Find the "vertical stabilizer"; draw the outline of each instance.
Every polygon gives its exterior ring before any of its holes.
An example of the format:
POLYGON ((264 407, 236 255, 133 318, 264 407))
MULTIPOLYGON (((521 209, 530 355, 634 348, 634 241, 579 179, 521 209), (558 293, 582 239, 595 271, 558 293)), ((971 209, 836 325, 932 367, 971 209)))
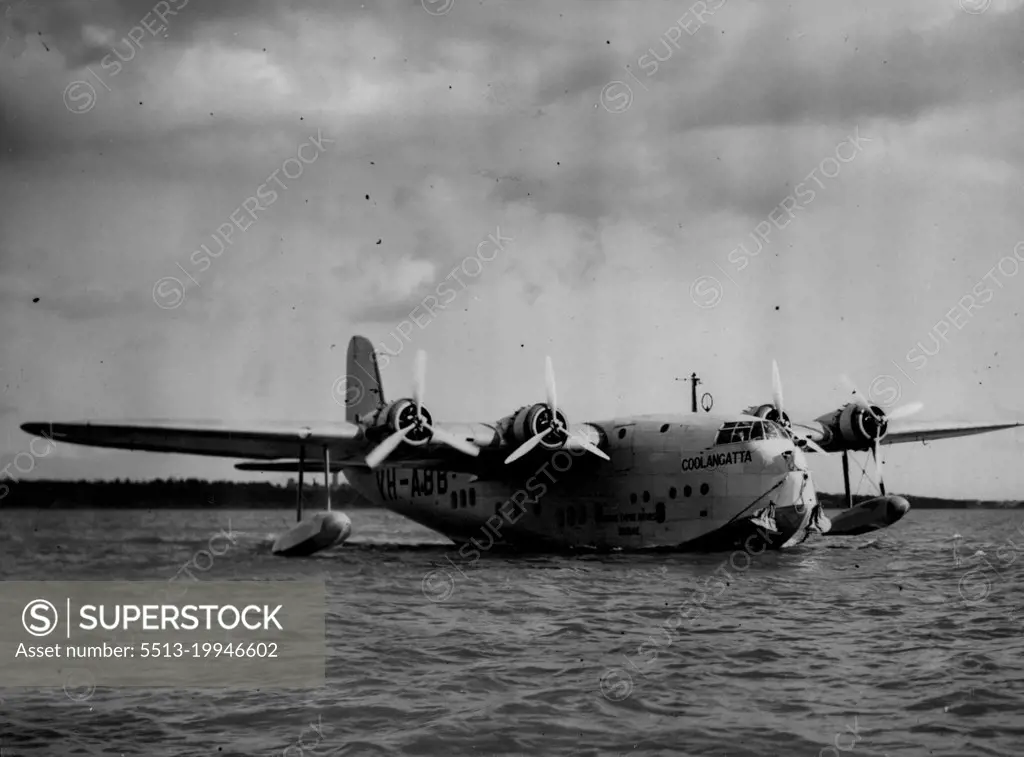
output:
POLYGON ((345 402, 346 408, 346 421, 355 422, 359 417, 371 412, 385 403, 384 395, 375 353, 371 342, 363 336, 352 336, 348 348, 345 402))

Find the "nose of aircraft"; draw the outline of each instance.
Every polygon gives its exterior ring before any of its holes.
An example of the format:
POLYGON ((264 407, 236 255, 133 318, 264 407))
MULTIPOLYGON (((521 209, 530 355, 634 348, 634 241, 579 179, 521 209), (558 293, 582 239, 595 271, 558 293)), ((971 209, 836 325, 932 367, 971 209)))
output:
POLYGON ((785 461, 787 467, 791 470, 800 470, 804 471, 808 470, 808 465, 806 457, 803 451, 796 445, 789 443, 781 453, 780 458, 785 461))

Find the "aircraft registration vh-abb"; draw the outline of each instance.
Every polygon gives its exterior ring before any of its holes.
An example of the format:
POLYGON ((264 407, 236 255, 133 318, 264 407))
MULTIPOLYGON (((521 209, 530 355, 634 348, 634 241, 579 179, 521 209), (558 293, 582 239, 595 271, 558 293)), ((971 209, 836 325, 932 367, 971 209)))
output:
POLYGON ((330 509, 330 489, 327 485, 327 510, 302 521, 303 472, 343 473, 352 487, 367 499, 446 536, 461 547, 531 551, 614 550, 727 550, 759 534, 768 548, 786 549, 813 535, 856 535, 883 528, 900 520, 911 507, 904 497, 887 495, 879 473, 879 496, 852 507, 847 454, 859 451, 871 454, 880 472, 880 445, 963 436, 1016 427, 1019 423, 912 423, 902 420, 921 406, 905 406, 888 415, 853 390, 853 401, 810 422, 791 422, 784 409, 778 369, 773 362, 773 401, 733 415, 691 414, 644 415, 571 424, 558 405, 551 360, 546 360, 546 401, 522 407, 496 422, 436 423, 424 405, 425 353, 416 353, 413 397, 386 402, 372 343, 356 335, 348 346, 346 421, 308 425, 252 424, 231 428, 207 423, 24 423, 25 432, 81 445, 237 458, 239 470, 298 472, 298 525, 275 540, 272 552, 286 556, 307 555, 346 541, 352 530, 348 516, 330 509), (829 520, 817 499, 806 453, 843 453, 847 508, 829 520))

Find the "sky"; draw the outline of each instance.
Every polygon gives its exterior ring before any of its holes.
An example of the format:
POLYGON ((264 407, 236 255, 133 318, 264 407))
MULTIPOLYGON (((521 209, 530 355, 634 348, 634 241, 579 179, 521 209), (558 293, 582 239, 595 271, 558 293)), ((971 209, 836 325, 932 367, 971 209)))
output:
MULTIPOLYGON (((1024 8, 1020 0, 952 0, 747 2, 403 0, 365 2, 13 0, 0 8, 0 465, 29 449, 24 421, 95 419, 344 420, 337 394, 349 337, 357 332, 394 352, 383 373, 389 399, 409 393, 415 349, 428 352, 427 404, 435 419, 493 421, 544 396, 544 356, 553 358, 561 404, 572 422, 690 409, 686 375, 696 370, 717 411, 736 412, 771 398, 771 360, 779 361, 789 415, 812 419, 847 402, 844 374, 879 404, 924 403, 919 420, 1023 420, 1022 373, 1024 225, 1021 221, 1024 8), (427 314, 421 303, 441 290, 444 307, 427 314)), ((984 436, 886 448, 886 483, 892 492, 985 499, 1022 498, 1024 431, 1006 431, 984 436)), ((226 460, 62 446, 34 460, 25 477, 244 477, 226 460)), ((811 458, 819 491, 842 490, 839 456, 811 458)))

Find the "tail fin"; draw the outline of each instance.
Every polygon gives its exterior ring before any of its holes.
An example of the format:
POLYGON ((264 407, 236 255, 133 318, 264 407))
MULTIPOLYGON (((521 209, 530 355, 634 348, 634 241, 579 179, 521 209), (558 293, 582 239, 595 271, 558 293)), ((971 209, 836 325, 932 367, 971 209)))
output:
POLYGON ((350 341, 347 354, 346 399, 346 420, 352 422, 385 404, 385 400, 375 353, 371 342, 363 336, 353 336, 350 341))

